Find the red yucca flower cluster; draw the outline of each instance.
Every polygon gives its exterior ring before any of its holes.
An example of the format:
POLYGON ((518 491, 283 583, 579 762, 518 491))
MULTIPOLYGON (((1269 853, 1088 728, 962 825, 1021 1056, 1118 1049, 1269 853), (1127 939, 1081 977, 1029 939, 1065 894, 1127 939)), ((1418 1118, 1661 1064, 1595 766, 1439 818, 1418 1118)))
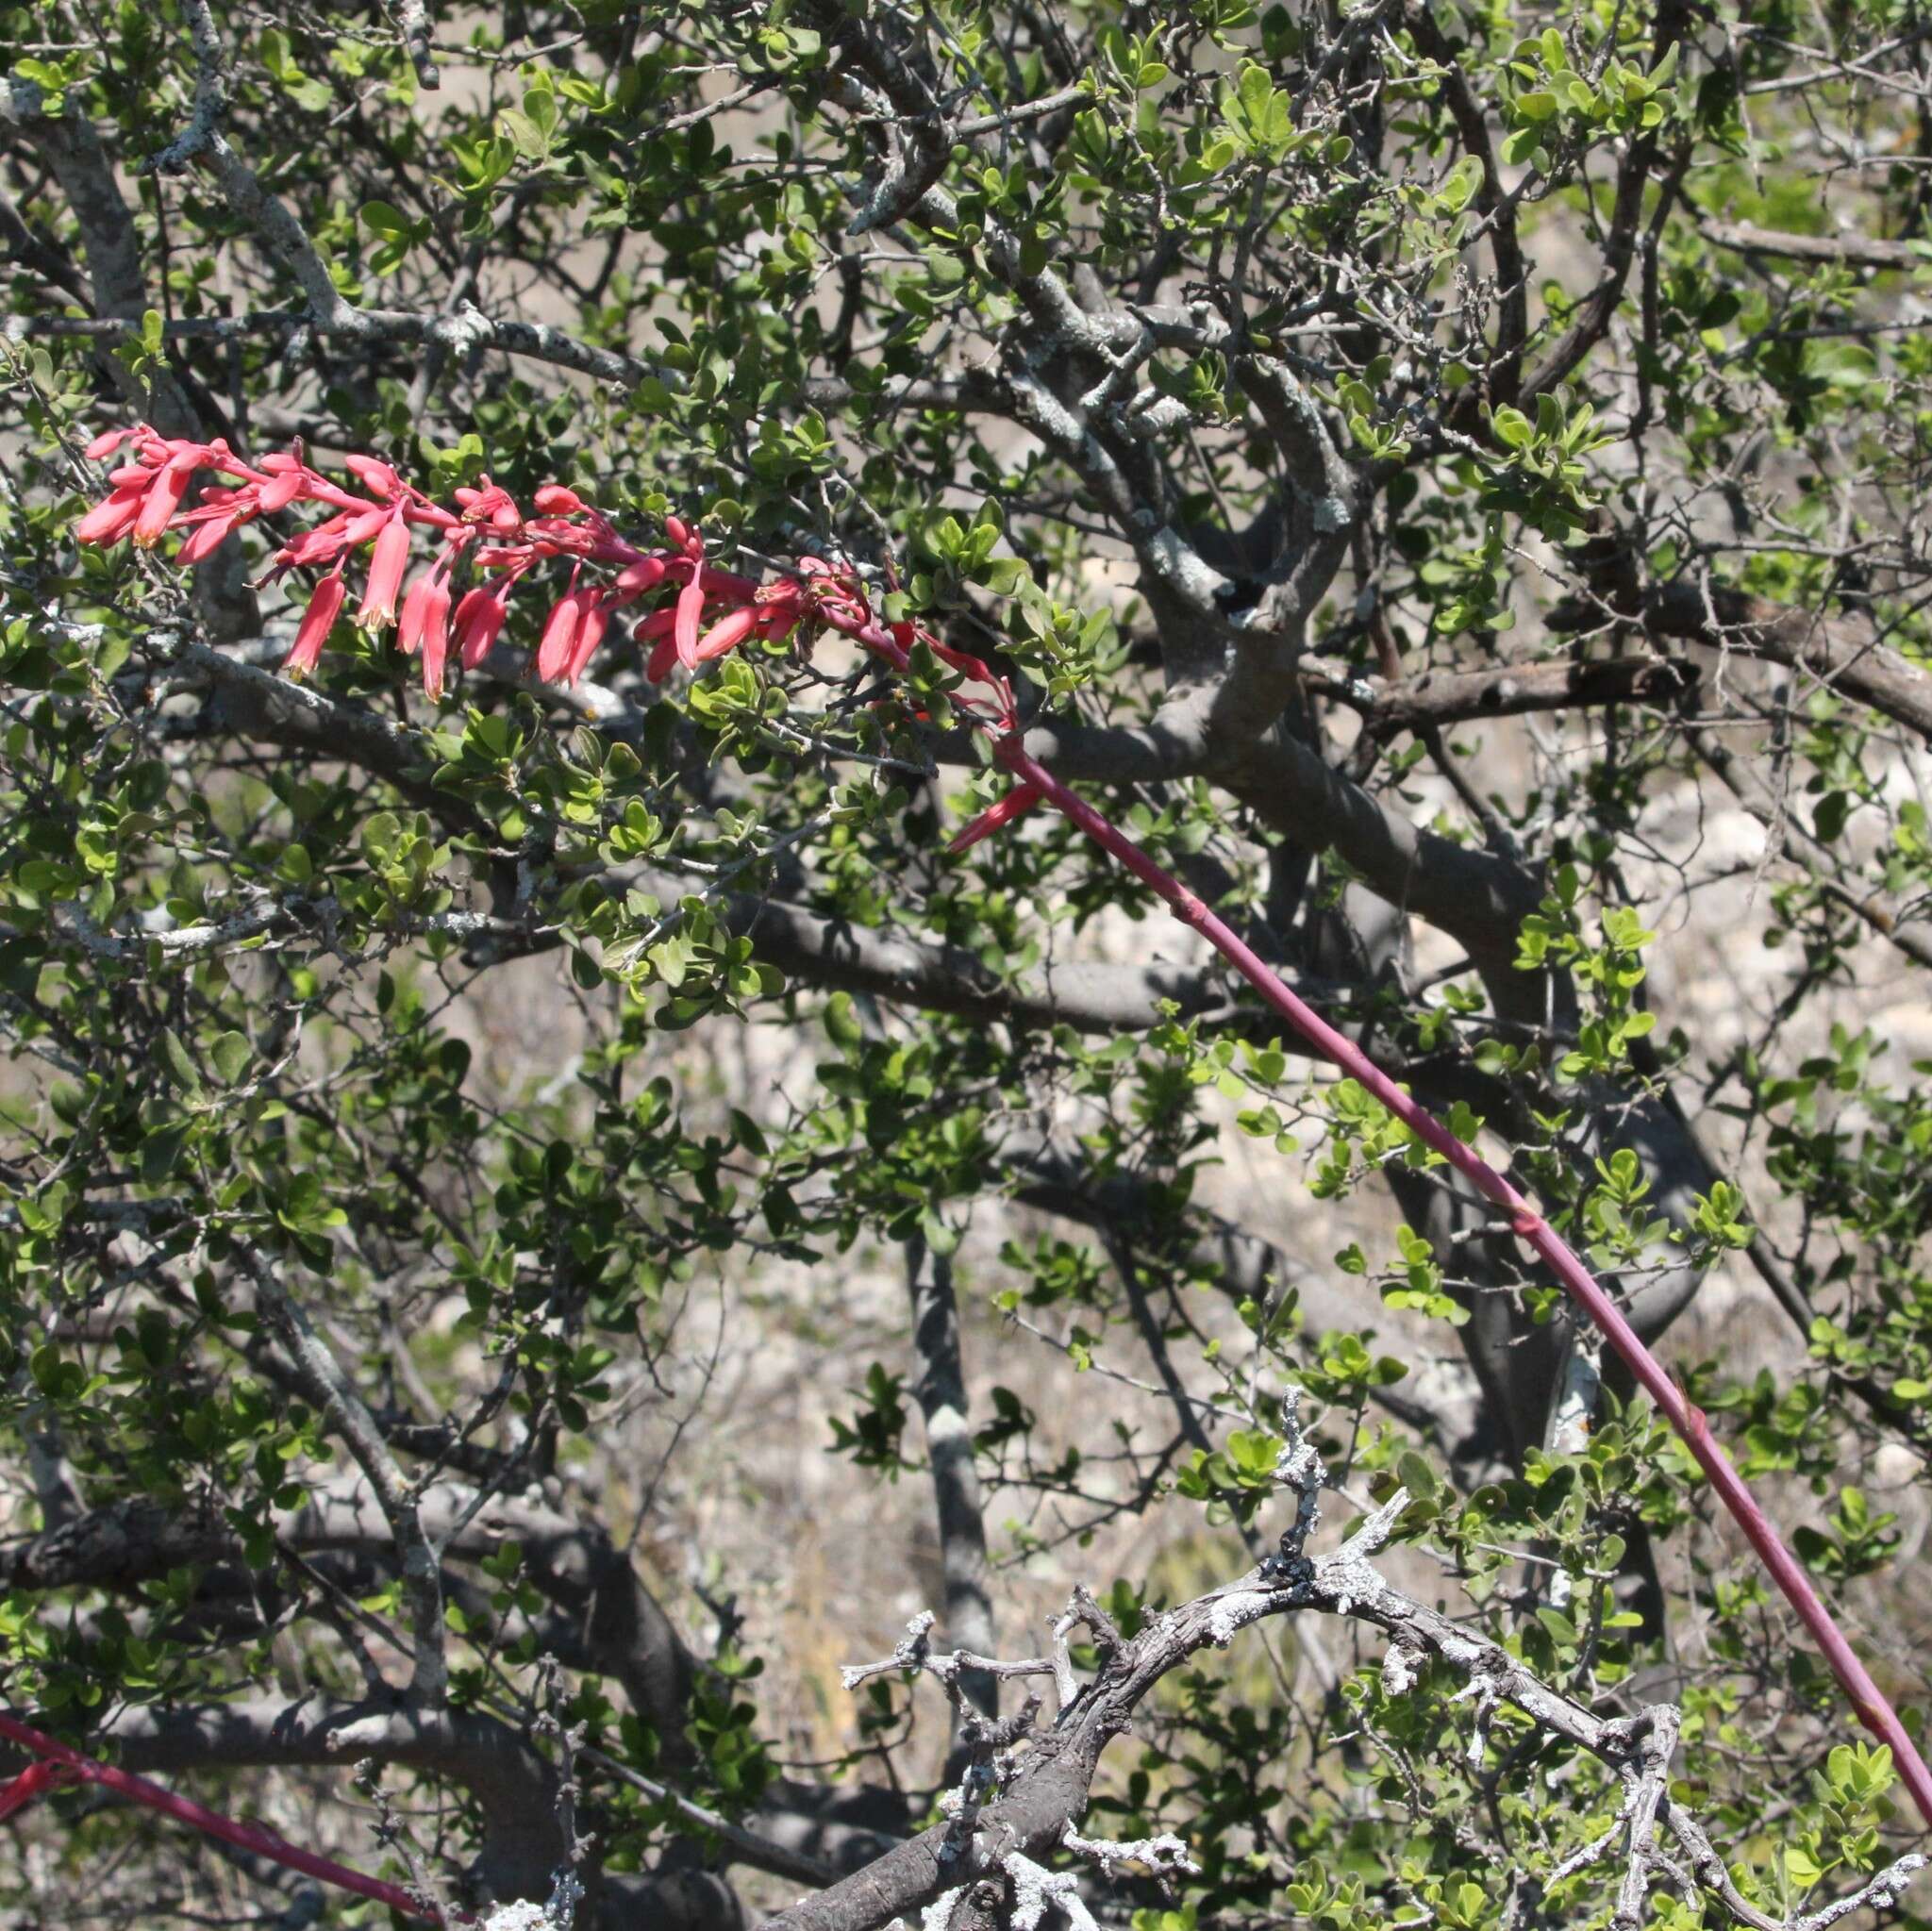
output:
MULTIPOLYGON (((1508 1215, 1512 1230, 1540 1257, 1665 1414, 1824 1655, 1858 1716, 1888 1746, 1924 1820, 1932 1825, 1932 1769, 1713 1435, 1707 1419, 1652 1354, 1591 1270, 1517 1188, 1372 1060, 1356 1040, 1323 1020, 1205 903, 1028 752, 1007 679, 908 622, 879 620, 856 572, 808 557, 767 585, 708 566, 701 536, 678 517, 666 517, 667 548, 648 553, 626 542, 600 512, 559 485, 538 490, 528 520, 506 491, 487 482, 457 492, 459 510, 441 508, 375 458, 347 457, 344 464, 370 493, 359 496, 320 476, 295 452, 246 466, 224 444, 169 441, 145 425, 99 437, 89 453, 102 458, 133 442, 133 459, 112 474, 113 492, 80 522, 81 541, 155 543, 169 527, 190 528, 180 559, 198 562, 239 524, 307 499, 327 507, 330 518, 276 551, 269 575, 307 564, 332 566, 312 595, 289 666, 311 669, 343 604, 345 562, 366 544, 373 550, 358 622, 373 629, 397 621, 400 646, 423 653, 425 690, 439 695, 448 648, 473 667, 502 630, 512 588, 545 557, 572 558, 569 586, 547 618, 534 666, 540 678, 575 680, 605 637, 612 612, 657 593, 662 600, 637 630, 654 643, 647 673, 653 679, 724 655, 755 635, 779 641, 805 626, 840 631, 906 672, 919 644, 977 689, 958 696, 965 716, 992 738, 993 756, 1019 782, 953 841, 961 850, 1044 801, 1154 891, 1185 924, 1203 935, 1318 1056, 1333 1062, 1508 1215), (440 555, 405 592, 414 524, 439 532, 440 555), (241 481, 207 489, 196 508, 182 508, 192 476, 205 469, 241 481), (452 576, 465 555, 478 581, 451 610, 452 576)), ((0 1733, 87 1777, 119 1776, 0 1715, 0 1733)), ((0 1819, 48 1787, 59 1773, 30 1772, 0 1798, 0 1819)), ((219 1834, 236 1827, 202 1812, 190 1820, 219 1834)), ((180 1804, 149 1785, 144 1802, 180 1804)), ((369 1894, 372 1880, 334 1875, 369 1894)))
MULTIPOLYGON (((598 508, 560 484, 538 489, 527 515, 508 491, 482 476, 475 487, 455 491, 455 509, 439 505, 380 459, 352 454, 342 459, 361 492, 330 480, 306 462, 300 444, 249 465, 220 440, 203 443, 166 438, 146 424, 102 434, 86 451, 95 460, 125 451, 108 496, 80 520, 75 535, 83 543, 155 545, 167 530, 187 530, 177 561, 200 563, 237 527, 306 503, 323 507, 325 519, 280 544, 262 582, 296 569, 326 569, 313 589, 285 668, 311 672, 350 595, 346 570, 369 552, 356 624, 372 632, 394 626, 399 649, 421 657, 425 692, 439 699, 451 652, 467 671, 480 663, 503 632, 516 586, 548 558, 569 558, 569 583, 549 609, 533 661, 539 679, 575 684, 608 637, 616 613, 652 599, 633 636, 650 648, 644 674, 653 681, 722 657, 753 638, 780 642, 804 626, 841 631, 905 670, 916 642, 991 695, 961 695, 974 722, 1006 732, 1016 723, 1011 688, 978 658, 955 650, 912 623, 880 621, 858 574, 848 567, 801 557, 794 573, 762 583, 707 562, 703 534, 680 517, 666 516, 664 547, 645 550, 628 541, 598 508), (432 532, 437 554, 409 580, 416 529, 432 532), (202 471, 225 480, 204 484, 192 507, 186 507, 193 479, 202 471), (458 597, 458 574, 473 580, 458 597)), ((958 850, 1013 821, 1040 800, 1038 788, 1024 783, 961 832, 958 850)))

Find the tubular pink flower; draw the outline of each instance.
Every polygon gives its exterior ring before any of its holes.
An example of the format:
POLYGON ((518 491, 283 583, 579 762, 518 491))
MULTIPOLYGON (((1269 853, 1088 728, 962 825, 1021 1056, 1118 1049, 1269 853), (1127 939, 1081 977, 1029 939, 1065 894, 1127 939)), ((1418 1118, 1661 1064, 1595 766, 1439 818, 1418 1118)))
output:
POLYGON ((578 593, 574 588, 562 597, 551 612, 541 638, 536 661, 536 674, 541 681, 558 682, 571 658, 582 613, 578 593))
POLYGON ((573 688, 579 680, 590 660, 603 641, 609 622, 611 606, 608 598, 592 594, 587 598, 580 624, 562 674, 562 681, 573 688))
POLYGON ((747 605, 730 612, 696 641, 689 661, 693 664, 710 660, 726 654, 743 641, 758 628, 762 613, 757 605, 747 605))
POLYGON ((242 519, 241 512, 232 510, 205 520, 196 525, 182 545, 176 560, 185 565, 197 564, 212 554, 242 519))
MULTIPOLYGON (((372 630, 395 624, 398 598, 409 554, 409 530, 399 509, 387 515, 375 539, 366 591, 356 620, 359 627, 372 630)), ((354 541, 353 536, 345 536, 345 543, 354 541)))
POLYGON ((474 670, 488 655, 507 621, 510 579, 506 579, 492 587, 478 585, 467 591, 457 606, 453 624, 455 643, 463 669, 474 670))
POLYGON ((443 675, 449 645, 449 619, 451 597, 446 577, 432 577, 427 593, 422 636, 423 655, 423 685, 425 694, 432 700, 441 699, 443 687, 443 675))
POLYGON ((445 644, 450 596, 447 581, 434 566, 418 576, 408 589, 402 603, 396 647, 405 655, 413 655, 427 642, 431 625, 441 624, 445 644))
POLYGON ((701 577, 696 574, 680 591, 675 606, 674 635, 677 658, 688 669, 697 662, 699 626, 705 597, 701 577))
POLYGON ((277 570, 329 562, 375 538, 391 519, 391 512, 378 508, 358 511, 343 511, 291 540, 275 557, 275 565, 277 570))
POLYGON ((87 459, 98 461, 114 453, 137 433, 133 428, 123 428, 104 432, 92 439, 86 447, 84 455, 87 459))
POLYGON ((406 493, 402 479, 391 466, 379 459, 350 453, 342 458, 343 466, 368 490, 386 500, 392 500, 406 493))
POLYGON ((668 607, 655 613, 636 627, 635 638, 640 642, 652 641, 654 647, 646 662, 644 676, 652 683, 662 682, 678 661, 674 633, 675 611, 668 607))
POLYGON ((760 587, 757 582, 735 573, 719 570, 709 566, 702 566, 697 573, 697 579, 707 595, 733 601, 745 601, 758 593, 760 587))
POLYGON ((110 495, 82 517, 75 528, 76 541, 85 544, 111 545, 128 533, 140 513, 144 498, 142 491, 117 489, 110 495))
POLYGON ((150 547, 159 540, 181 503, 190 477, 198 465, 192 457, 178 455, 172 458, 154 474, 132 530, 133 540, 138 546, 150 547))
POLYGON ((664 582, 670 569, 666 559, 658 556, 651 556, 626 566, 616 577, 614 587, 621 596, 627 599, 645 593, 664 582))
POLYGON ((346 587, 340 565, 316 586, 284 669, 291 673, 307 673, 313 670, 344 602, 346 587))
POLYGON ((269 483, 261 487, 258 498, 258 510, 263 514, 276 513, 303 495, 308 479, 299 466, 273 475, 269 483))

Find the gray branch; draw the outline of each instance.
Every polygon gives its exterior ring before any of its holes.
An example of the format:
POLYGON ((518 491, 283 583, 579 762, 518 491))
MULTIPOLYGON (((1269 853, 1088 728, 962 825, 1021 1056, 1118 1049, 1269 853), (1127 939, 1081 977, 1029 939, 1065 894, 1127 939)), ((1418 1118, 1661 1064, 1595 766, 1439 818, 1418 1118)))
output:
MULTIPOLYGON (((907 1246, 908 1283, 912 1305, 913 1393, 923 1415, 934 1490, 944 1588, 945 1629, 957 1647, 991 1654, 996 1638, 989 1590, 987 1546, 960 1344, 959 1319, 950 1260, 916 1239, 907 1246)), ((988 1717, 997 1713, 997 1680, 985 1671, 968 1669, 958 1681, 964 1700, 988 1717)))
POLYGON ((412 1705, 425 1710, 441 1707, 448 1689, 441 1557, 425 1532, 416 1491, 409 1486, 362 1398, 315 1330, 305 1309, 286 1290, 273 1267, 246 1252, 242 1260, 256 1286, 258 1307, 277 1338, 297 1379, 362 1470, 398 1551, 404 1587, 412 1606, 413 1667, 409 1692, 412 1705))

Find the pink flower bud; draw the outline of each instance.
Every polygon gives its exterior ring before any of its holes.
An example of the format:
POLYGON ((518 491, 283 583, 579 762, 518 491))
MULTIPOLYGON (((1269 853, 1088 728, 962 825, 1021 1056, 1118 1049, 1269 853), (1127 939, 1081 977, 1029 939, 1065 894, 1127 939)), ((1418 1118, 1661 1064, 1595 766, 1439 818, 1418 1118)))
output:
POLYGON ((699 636, 699 625, 705 595, 702 584, 697 574, 693 574, 692 579, 681 589, 675 607, 674 635, 677 658, 689 669, 695 663, 699 636))
POLYGON ((757 606, 744 606, 729 613, 711 627, 695 644, 691 661, 697 663, 722 657, 739 645, 759 626, 761 614, 757 606))
POLYGON ((467 591, 457 607, 454 621, 454 640, 464 669, 475 669, 489 653, 507 621, 509 584, 508 580, 493 588, 479 585, 467 591))
POLYGON ((76 541, 86 544, 113 544, 127 533, 139 515, 143 498, 142 491, 117 490, 82 518, 75 529, 76 541))
POLYGON ((391 466, 380 459, 349 453, 342 458, 343 466, 368 489, 387 500, 391 500, 403 493, 403 481, 391 466))
POLYGON ((627 599, 646 592, 664 581, 669 567, 663 558, 652 556, 627 566, 616 577, 614 587, 620 595, 627 599))
POLYGON ((541 515, 565 515, 584 508, 581 498, 574 491, 563 486, 552 484, 539 488, 532 498, 533 505, 541 515))
POLYGON ((588 598, 575 641, 563 671, 563 682, 575 687, 603 640, 609 623, 610 608, 608 599, 593 595, 588 598))
POLYGON ((226 538, 240 519, 237 513, 229 512, 212 517, 199 524, 189 536, 178 554, 177 561, 185 566, 198 564, 211 555, 226 538))
POLYGON ((271 514, 280 511, 303 493, 307 479, 301 468, 293 468, 272 474, 272 480, 261 488, 258 497, 260 513, 271 514))
POLYGON ((550 613, 541 639, 536 662, 536 674, 542 682, 559 681, 570 659, 578 630, 582 612, 578 593, 574 590, 562 598, 550 613))

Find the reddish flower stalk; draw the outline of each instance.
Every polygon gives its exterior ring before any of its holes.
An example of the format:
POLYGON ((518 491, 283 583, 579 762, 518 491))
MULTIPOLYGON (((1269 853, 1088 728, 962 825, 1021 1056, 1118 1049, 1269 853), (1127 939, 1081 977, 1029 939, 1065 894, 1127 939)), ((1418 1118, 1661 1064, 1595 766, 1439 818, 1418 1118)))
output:
POLYGON ((1340 1067, 1509 1215, 1512 1230, 1542 1258, 1665 1415, 1816 1642, 1861 1723, 1890 1749, 1895 1767, 1924 1821, 1932 1825, 1932 1774, 1910 1737, 1709 1428, 1707 1417, 1688 1398, 1629 1324, 1620 1308, 1571 1247, 1511 1183, 1391 1080, 1350 1040, 1315 1014, 1216 914, 1126 836, 1026 752, 1020 733, 1012 730, 998 740, 993 753, 1002 764, 1150 888, 1182 923, 1200 932, 1304 1040, 1340 1067))
POLYGON ((1317 1016, 1221 919, 1128 837, 1027 753, 1010 686, 984 663, 909 623, 880 620, 856 573, 807 557, 794 574, 764 585, 708 566, 702 534, 675 515, 665 518, 666 549, 647 554, 625 541, 603 514, 558 485, 536 491, 531 520, 495 485, 456 491, 460 512, 442 510, 376 460, 351 457, 346 465, 372 494, 358 497, 324 479, 294 456, 270 456, 254 471, 220 444, 172 442, 145 427, 100 438, 89 454, 103 457, 132 439, 138 460, 112 474, 112 493, 79 524, 80 541, 110 544, 125 535, 151 544, 165 528, 194 527, 182 558, 193 562, 235 526, 305 498, 329 506, 335 516, 276 552, 271 575, 299 564, 334 563, 310 603, 289 668, 312 668, 343 598, 342 566, 364 544, 377 546, 362 610, 374 621, 391 621, 407 565, 408 527, 428 525, 441 534, 437 592, 418 587, 404 599, 403 647, 422 641, 426 689, 440 694, 450 574, 467 557, 475 572, 497 578, 464 594, 451 621, 459 661, 474 668, 504 625, 510 589, 544 557, 573 558, 572 585, 551 612, 536 659, 539 676, 575 681, 598 645, 612 612, 661 590, 673 594, 638 626, 639 641, 654 643, 645 673, 653 680, 726 654, 753 637, 776 641, 808 624, 846 635, 905 672, 920 645, 974 687, 954 698, 1019 784, 953 840, 958 852, 1046 802, 1149 887, 1182 923, 1201 933, 1299 1037, 1342 1069, 1509 1216, 1513 1231, 1541 1257, 1669 1420, 1818 1645, 1861 1723, 1890 1747, 1896 1769, 1926 1823, 1932 1826, 1932 1771, 1697 1410, 1645 1345, 1584 1262, 1503 1175, 1382 1073, 1355 1043, 1317 1016), (241 489, 209 491, 201 508, 180 508, 192 475, 203 469, 242 478, 241 489), (614 569, 611 582, 582 581, 586 570, 614 569))
MULTIPOLYGON (((0 1820, 8 1817, 52 1789, 77 1782, 92 1783, 229 1844, 328 1884, 383 1903, 406 1917, 440 1923, 441 1915, 398 1886, 366 1875, 290 1843, 264 1828, 222 1815, 135 1774, 98 1761, 0 1711, 0 1736, 40 1758, 0 1790, 0 1820)), ((474 1923, 465 1913, 459 1922, 474 1923)))

